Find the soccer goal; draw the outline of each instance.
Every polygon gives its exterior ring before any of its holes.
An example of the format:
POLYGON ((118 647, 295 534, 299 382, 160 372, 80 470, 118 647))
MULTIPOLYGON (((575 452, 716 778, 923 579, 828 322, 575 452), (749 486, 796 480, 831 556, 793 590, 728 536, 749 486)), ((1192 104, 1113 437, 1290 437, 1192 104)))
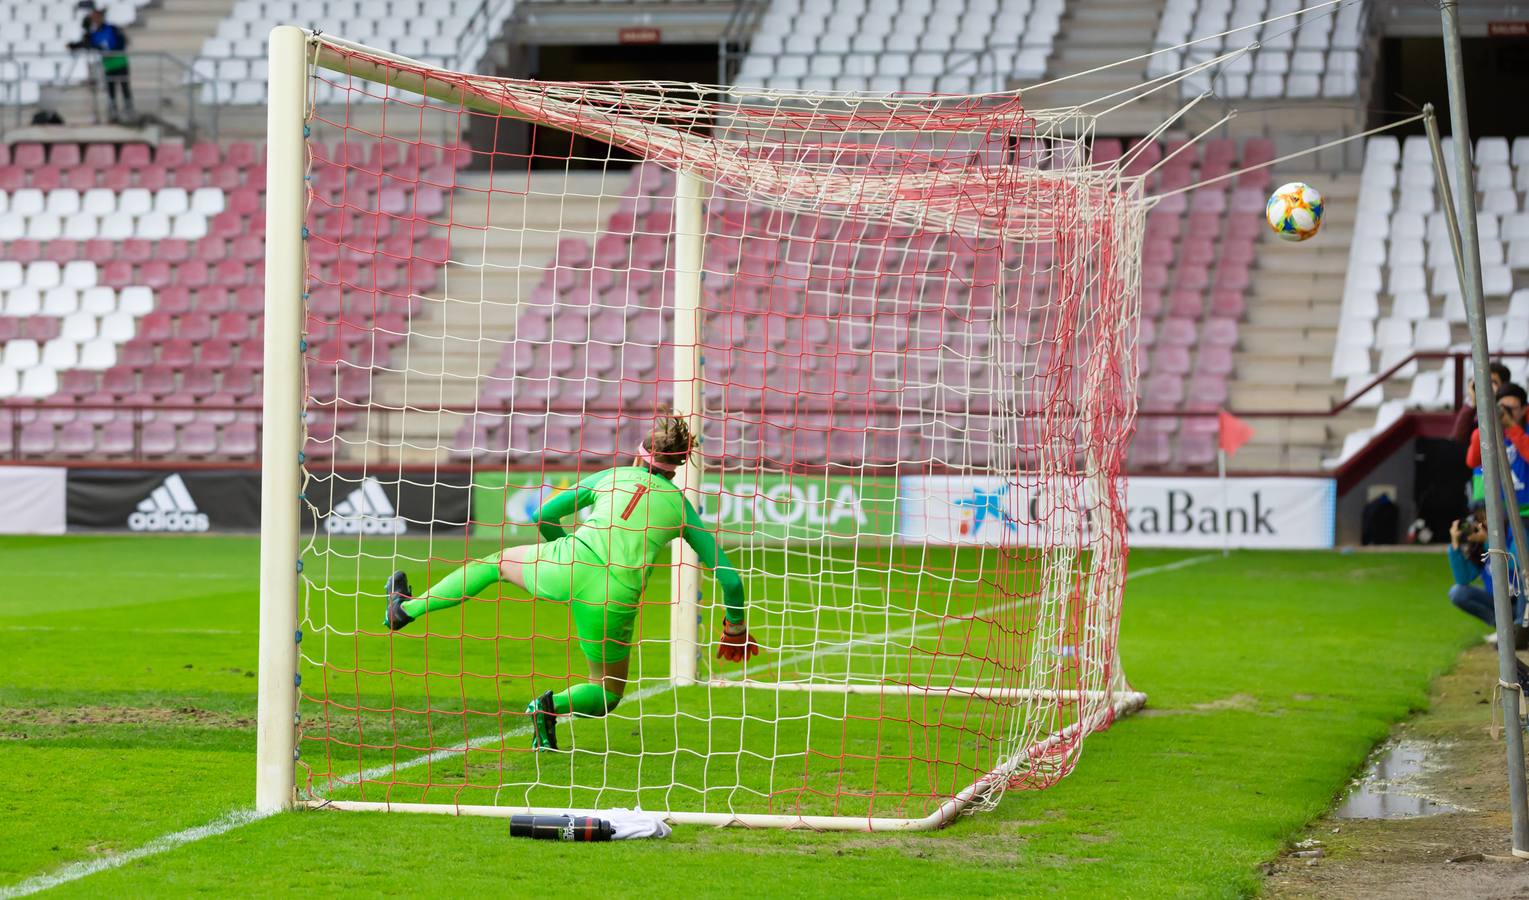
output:
POLYGON ((1145 702, 1124 680, 1116 646, 1127 552, 1122 468, 1135 409, 1140 247, 1145 210, 1140 181, 1090 159, 1090 122, 1075 111, 1026 110, 1018 93, 967 96, 801 94, 666 82, 544 83, 455 73, 287 26, 271 33, 258 805, 487 815, 641 807, 678 823, 878 830, 939 827, 1016 789, 1046 788, 1075 766, 1085 737, 1145 702), (539 538, 531 512, 585 475, 629 463, 656 419, 684 416, 700 445, 674 478, 741 575, 760 656, 738 664, 716 658, 721 592, 688 547, 678 545, 652 569, 636 615, 625 698, 605 716, 560 720, 559 749, 533 751, 527 700, 588 677, 569 604, 533 599, 507 583, 392 632, 384 623, 384 580, 397 568, 426 585, 470 560, 539 538))

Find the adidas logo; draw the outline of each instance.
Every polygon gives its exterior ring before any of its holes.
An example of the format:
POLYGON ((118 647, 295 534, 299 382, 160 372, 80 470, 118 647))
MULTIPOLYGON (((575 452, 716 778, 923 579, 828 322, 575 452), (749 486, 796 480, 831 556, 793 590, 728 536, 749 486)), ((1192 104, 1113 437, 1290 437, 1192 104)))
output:
POLYGON ((204 532, 209 530, 209 521, 207 515, 199 511, 179 473, 169 476, 144 499, 128 517, 128 526, 132 531, 151 532, 204 532))
POLYGON ((367 476, 347 498, 336 505, 325 522, 325 532, 332 534, 382 534, 399 535, 407 532, 407 522, 396 514, 394 507, 376 477, 367 476))

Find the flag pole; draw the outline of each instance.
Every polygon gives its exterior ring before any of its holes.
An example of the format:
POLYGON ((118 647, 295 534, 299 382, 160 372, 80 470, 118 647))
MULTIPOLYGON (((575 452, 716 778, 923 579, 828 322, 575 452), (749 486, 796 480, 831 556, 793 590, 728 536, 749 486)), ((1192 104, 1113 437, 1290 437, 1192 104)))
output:
POLYGON ((1227 474, 1227 453, 1224 447, 1218 447, 1218 466, 1221 497, 1221 527, 1223 539, 1223 557, 1229 557, 1230 543, 1230 527, 1227 474))

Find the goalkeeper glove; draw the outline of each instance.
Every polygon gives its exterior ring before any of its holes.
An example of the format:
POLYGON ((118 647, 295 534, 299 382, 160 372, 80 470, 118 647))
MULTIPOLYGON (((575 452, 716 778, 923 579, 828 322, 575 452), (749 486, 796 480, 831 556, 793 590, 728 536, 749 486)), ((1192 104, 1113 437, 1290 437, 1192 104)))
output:
POLYGON ((733 662, 741 662, 760 653, 760 646, 750 637, 745 623, 733 623, 724 620, 717 652, 717 658, 733 662))

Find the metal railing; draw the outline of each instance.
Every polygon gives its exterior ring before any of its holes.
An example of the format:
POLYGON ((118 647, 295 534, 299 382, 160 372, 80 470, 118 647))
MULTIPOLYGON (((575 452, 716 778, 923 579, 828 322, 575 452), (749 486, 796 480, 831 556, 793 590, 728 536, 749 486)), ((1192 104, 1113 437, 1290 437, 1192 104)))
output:
MULTIPOLYGON (((33 115, 42 109, 56 111, 68 125, 109 123, 106 82, 99 51, 85 50, 66 53, 11 53, 0 58, 0 137, 9 130, 30 125, 33 115)), ((131 116, 119 97, 121 118, 125 124, 150 124, 165 127, 191 140, 215 130, 215 110, 202 102, 201 93, 207 79, 198 74, 190 62, 165 52, 131 52, 124 54, 129 63, 127 80, 133 99, 131 116)))

